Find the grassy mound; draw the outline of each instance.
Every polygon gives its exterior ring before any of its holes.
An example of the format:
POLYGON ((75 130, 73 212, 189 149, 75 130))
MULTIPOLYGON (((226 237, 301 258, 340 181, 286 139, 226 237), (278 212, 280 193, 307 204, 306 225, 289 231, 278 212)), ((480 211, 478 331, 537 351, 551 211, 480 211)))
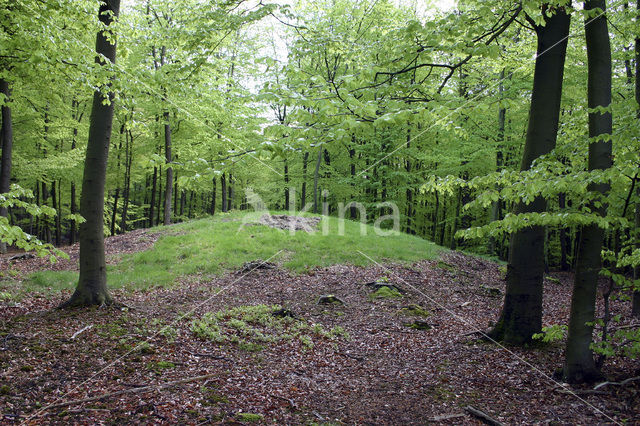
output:
MULTIPOLYGON (((378 235, 373 227, 348 220, 341 221, 333 217, 323 217, 314 233, 299 231, 294 233, 255 223, 247 223, 245 212, 232 212, 209 218, 191 221, 167 227, 158 227, 151 231, 164 234, 151 249, 124 257, 119 263, 108 268, 108 281, 111 288, 143 289, 160 286, 171 286, 178 280, 193 277, 204 279, 241 267, 243 263, 258 259, 267 260, 299 273, 315 268, 338 264, 345 264, 365 266, 374 262, 411 262, 436 257, 443 249, 428 241, 402 233, 394 233, 386 236, 378 235)), ((71 289, 75 287, 78 272, 68 271, 38 271, 23 283, 25 289, 36 291, 71 289)))

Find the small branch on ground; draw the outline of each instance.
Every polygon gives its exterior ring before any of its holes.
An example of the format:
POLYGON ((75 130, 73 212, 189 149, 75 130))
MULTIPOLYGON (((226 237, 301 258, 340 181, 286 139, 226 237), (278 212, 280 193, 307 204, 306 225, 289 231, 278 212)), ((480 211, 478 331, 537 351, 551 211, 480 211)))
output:
POLYGON ((484 412, 472 406, 466 406, 465 409, 468 413, 488 424, 494 426, 502 426, 503 424, 497 420, 493 418, 484 412))

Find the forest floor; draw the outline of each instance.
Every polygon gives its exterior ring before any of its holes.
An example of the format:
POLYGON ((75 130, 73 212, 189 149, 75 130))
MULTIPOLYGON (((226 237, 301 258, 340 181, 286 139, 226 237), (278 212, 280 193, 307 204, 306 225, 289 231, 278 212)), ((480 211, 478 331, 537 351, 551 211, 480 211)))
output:
MULTIPOLYGON (((118 424, 123 423, 241 424, 250 423, 307 424, 482 424, 466 407, 472 407, 505 424, 591 424, 640 423, 639 381, 620 386, 569 388, 551 378, 562 362, 562 342, 529 349, 503 347, 481 341, 478 330, 485 330, 498 315, 504 290, 504 267, 494 262, 454 252, 443 252, 434 259, 358 266, 335 264, 295 272, 283 267, 285 260, 275 259, 271 268, 229 271, 216 275, 191 275, 177 279, 175 285, 143 289, 114 288, 112 294, 127 307, 64 311, 54 309, 71 294, 68 289, 0 301, 0 423, 118 424), (320 297, 332 295, 334 303, 318 304, 320 297), (395 285, 399 291, 383 286, 377 290, 370 283, 395 285)), ((555 272, 545 283, 544 324, 567 323, 572 276, 555 272)), ((150 248, 159 236, 155 232, 138 231, 109 239, 108 252, 114 259, 150 248)), ((640 375, 637 363, 611 357, 602 368, 609 380, 616 381, 640 375)), ((61 268, 33 258, 12 262, 15 277, 40 268, 61 268)), ((614 314, 628 309, 625 303, 614 302, 614 314)), ((10 261, 4 259, 0 270, 8 270, 10 261)), ((75 268, 73 260, 66 267, 75 268)))

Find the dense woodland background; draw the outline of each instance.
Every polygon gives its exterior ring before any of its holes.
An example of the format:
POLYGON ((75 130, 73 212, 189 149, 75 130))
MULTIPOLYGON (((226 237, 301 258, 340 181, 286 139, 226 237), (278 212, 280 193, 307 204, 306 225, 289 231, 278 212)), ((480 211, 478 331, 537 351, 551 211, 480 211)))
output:
MULTIPOLYGON (((325 202, 331 215, 339 214, 339 203, 362 202, 369 224, 393 210, 377 203, 391 202, 399 207, 402 230, 447 246, 508 260, 510 235, 533 227, 543 232, 542 259, 545 269, 575 270, 582 236, 591 226, 604 231, 603 259, 612 294, 627 296, 633 285, 633 267, 639 263, 638 228, 640 221, 638 92, 640 88, 638 4, 610 0, 604 16, 604 1, 568 2, 459 0, 454 8, 444 11, 396 1, 299 1, 287 6, 246 1, 155 0, 123 2, 116 23, 98 22, 98 1, 4 0, 0 9, 0 66, 3 137, 2 193, 14 185, 2 231, 9 242, 20 239, 17 228, 57 246, 77 242, 79 202, 94 91, 113 92, 114 112, 104 202, 104 233, 108 235, 239 209, 252 209, 247 188, 260 196, 269 209, 320 212, 325 202), (529 133, 548 128, 555 138, 555 125, 544 122, 529 130, 535 65, 548 52, 537 45, 554 20, 561 15, 572 17, 567 36, 557 39, 566 46, 564 77, 546 80, 540 91, 559 83, 562 92, 556 147, 529 165, 522 159, 529 133), (587 105, 587 80, 607 89, 605 80, 588 76, 585 21, 590 19, 603 25, 611 50, 611 102, 587 105), (95 34, 106 27, 108 40, 117 39, 117 63, 95 61, 95 34), (612 146, 611 167, 592 167, 588 155, 599 142, 612 146), (590 116, 613 116, 612 132, 590 132, 590 116), (544 199, 547 210, 518 210, 518 205, 534 204, 544 199)), ((350 208, 346 217, 359 220, 364 209, 350 208)))

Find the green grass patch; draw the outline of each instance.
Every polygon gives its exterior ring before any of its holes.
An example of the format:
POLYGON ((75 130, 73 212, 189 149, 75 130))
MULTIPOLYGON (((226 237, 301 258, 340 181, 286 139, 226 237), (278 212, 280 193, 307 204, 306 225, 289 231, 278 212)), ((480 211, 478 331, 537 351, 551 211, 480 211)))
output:
MULTIPOLYGON (((301 273, 316 267, 323 267, 335 264, 366 266, 376 262, 411 262, 433 259, 446 249, 418 237, 398 232, 387 236, 377 235, 373 226, 363 226, 358 222, 330 217, 323 217, 315 234, 299 231, 292 234, 287 230, 280 230, 261 225, 242 226, 246 212, 232 212, 178 224, 167 228, 161 227, 153 228, 150 232, 163 234, 151 249, 125 256, 118 263, 107 267, 108 284, 110 288, 125 288, 131 290, 145 290, 150 288, 173 286, 178 279, 194 276, 206 279, 230 270, 238 269, 245 262, 261 259, 281 264, 287 269, 301 273)), ((46 293, 75 288, 79 273, 71 271, 41 271, 30 275, 23 283, 25 291, 46 293)), ((17 291, 15 285, 4 285, 0 283, 0 291, 13 293, 17 291)))
POLYGON ((242 422, 259 422, 263 420, 264 416, 259 414, 249 413, 238 413, 237 416, 238 420, 242 422))
POLYGON ((402 298, 403 296, 399 291, 394 288, 383 286, 378 289, 378 290, 374 292, 369 295, 369 299, 379 299, 398 298, 402 298))
POLYGON ((314 339, 324 339, 334 340, 338 338, 349 338, 348 333, 341 327, 335 327, 329 330, 318 324, 311 324, 305 321, 288 316, 279 316, 273 314, 283 309, 278 305, 261 305, 241 306, 204 314, 202 317, 191 322, 191 331, 199 338, 222 344, 235 344, 239 349, 249 352, 256 352, 262 350, 265 344, 297 339, 305 347, 311 349, 314 345, 314 339))

